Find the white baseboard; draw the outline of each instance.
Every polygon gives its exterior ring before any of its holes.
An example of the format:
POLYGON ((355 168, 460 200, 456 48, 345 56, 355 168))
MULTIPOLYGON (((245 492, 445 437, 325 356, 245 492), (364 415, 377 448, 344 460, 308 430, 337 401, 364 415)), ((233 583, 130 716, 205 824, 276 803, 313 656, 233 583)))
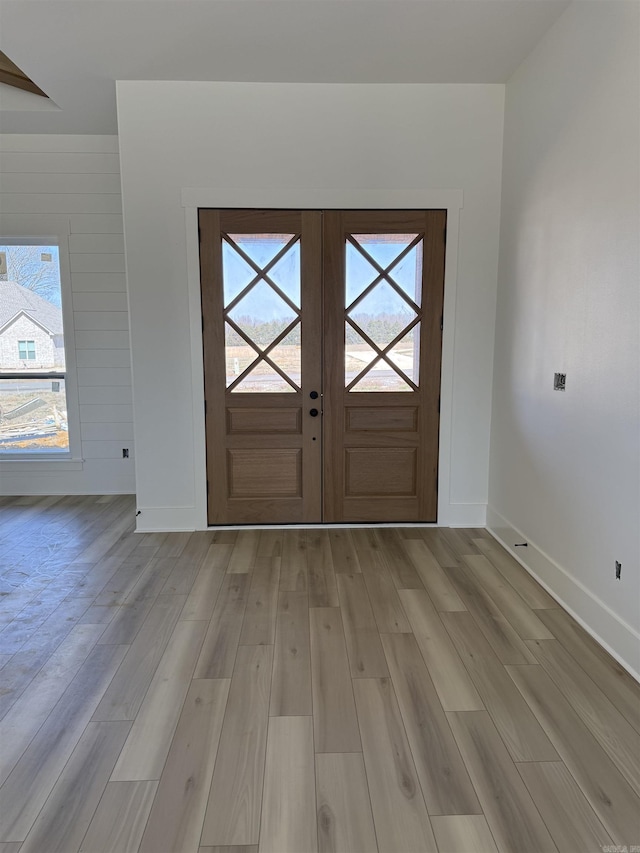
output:
MULTIPOLYGON (((139 506, 140 514, 137 518, 137 532, 166 532, 189 531, 208 528, 197 523, 197 512, 195 507, 147 507, 139 506)), ((429 524, 405 522, 358 524, 357 526, 378 527, 382 526, 395 527, 399 526, 454 527, 486 527, 486 504, 461 504, 448 504, 444 511, 440 510, 437 524, 429 524)), ((334 528, 348 528, 354 526, 354 523, 331 524, 306 524, 281 525, 285 527, 316 528, 323 529, 334 528)), ((242 525, 242 529, 272 529, 274 525, 242 525)), ((236 525, 222 526, 215 525, 216 529, 238 529, 236 525)))
POLYGON ((453 527, 461 527, 484 528, 486 524, 486 519, 487 507, 486 503, 454 503, 450 502, 439 509, 438 526, 453 527))
POLYGON ((640 674, 637 663, 640 656, 640 635, 637 631, 618 616, 580 581, 555 561, 492 507, 488 506, 486 528, 506 549, 592 637, 616 659, 636 680, 640 681, 640 674), (527 541, 527 549, 514 547, 516 542, 527 541))
POLYGON ((137 510, 136 523, 136 532, 142 533, 157 532, 175 532, 192 531, 196 529, 194 522, 195 514, 195 507, 191 506, 185 507, 149 507, 139 506, 137 510))

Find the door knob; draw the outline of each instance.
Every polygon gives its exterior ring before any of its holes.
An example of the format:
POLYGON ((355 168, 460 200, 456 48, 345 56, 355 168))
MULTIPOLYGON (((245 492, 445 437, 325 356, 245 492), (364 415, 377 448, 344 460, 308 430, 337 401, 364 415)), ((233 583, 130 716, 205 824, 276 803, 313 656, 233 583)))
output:
POLYGON ((310 409, 309 413, 312 417, 316 417, 319 414, 318 409, 314 408, 310 409))
POLYGON ((309 396, 310 396, 311 399, 317 399, 318 397, 319 396, 317 391, 311 391, 309 396))

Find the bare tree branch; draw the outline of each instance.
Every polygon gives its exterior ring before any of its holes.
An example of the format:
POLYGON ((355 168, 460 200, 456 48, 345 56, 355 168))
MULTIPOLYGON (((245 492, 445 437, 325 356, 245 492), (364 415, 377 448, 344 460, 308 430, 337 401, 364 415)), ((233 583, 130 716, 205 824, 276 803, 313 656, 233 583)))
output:
POLYGON ((48 247, 24 245, 25 246, 0 246, 0 250, 7 253, 7 280, 16 282, 27 289, 36 293, 54 304, 60 305, 60 287, 59 270, 53 254, 49 251, 52 261, 42 260, 43 249, 48 247))

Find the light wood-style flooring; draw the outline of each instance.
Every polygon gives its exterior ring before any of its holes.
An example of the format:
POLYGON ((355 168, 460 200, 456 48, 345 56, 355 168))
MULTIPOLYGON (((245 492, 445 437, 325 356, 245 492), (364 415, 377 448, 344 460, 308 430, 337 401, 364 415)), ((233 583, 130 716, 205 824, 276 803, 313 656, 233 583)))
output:
POLYGON ((594 853, 640 845, 640 688, 484 530, 399 528, 135 534, 133 497, 0 498, 0 853, 101 853, 109 851, 160 853, 302 853, 324 851, 399 853, 594 853))

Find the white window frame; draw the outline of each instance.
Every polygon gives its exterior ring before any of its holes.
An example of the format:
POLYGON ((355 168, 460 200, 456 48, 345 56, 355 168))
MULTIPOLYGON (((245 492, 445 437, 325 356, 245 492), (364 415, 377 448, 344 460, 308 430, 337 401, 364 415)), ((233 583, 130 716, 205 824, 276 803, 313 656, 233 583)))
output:
POLYGON ((61 300, 65 354, 65 366, 64 375, 69 443, 68 451, 9 452, 5 454, 0 451, 0 472, 39 471, 55 466, 55 470, 59 470, 59 466, 73 470, 82 470, 80 419, 72 297, 69 251, 69 218, 62 216, 22 216, 1 215, 0 220, 0 245, 56 245, 58 249, 60 270, 61 300))

